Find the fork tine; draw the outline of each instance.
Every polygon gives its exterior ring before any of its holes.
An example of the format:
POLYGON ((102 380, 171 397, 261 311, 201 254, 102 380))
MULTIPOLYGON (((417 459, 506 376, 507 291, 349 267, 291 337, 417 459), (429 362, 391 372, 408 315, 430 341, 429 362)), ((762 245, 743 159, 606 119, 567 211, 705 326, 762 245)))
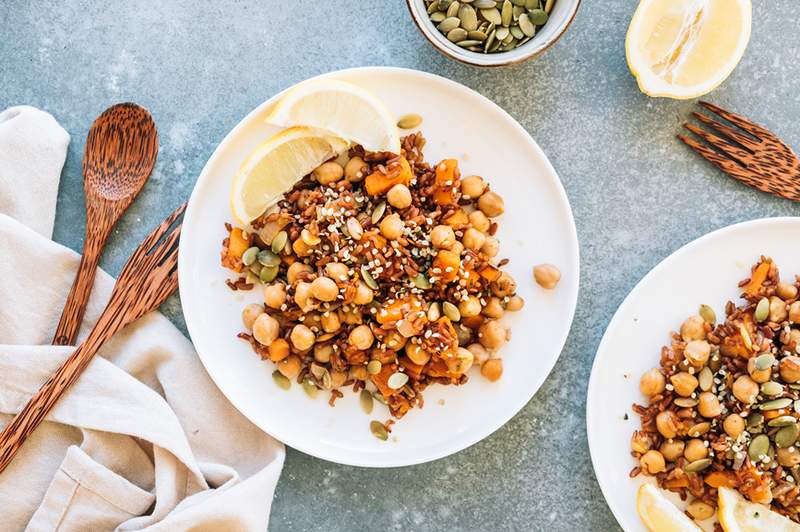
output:
POLYGON ((696 112, 690 113, 699 121, 739 144, 752 151, 755 151, 759 146, 761 142, 748 135, 743 133, 704 114, 696 112))
POLYGON ((749 184, 753 184, 753 175, 754 174, 732 159, 687 136, 679 134, 677 137, 688 146, 701 156, 724 172, 735 178, 743 181, 749 184))
POLYGON ((173 224, 183 213, 186 209, 187 203, 184 203, 177 208, 158 226, 147 236, 140 246, 142 248, 148 253, 173 224))
POLYGON ((775 135, 767 129, 738 114, 726 110, 712 103, 700 100, 699 104, 708 110, 718 115, 758 138, 767 137, 776 139, 775 135))
POLYGON ((713 147, 721 151, 730 157, 735 159, 741 164, 745 166, 748 160, 752 158, 752 153, 740 147, 733 144, 727 140, 719 136, 704 130, 691 123, 684 123, 683 126, 697 136, 704 140, 713 147))

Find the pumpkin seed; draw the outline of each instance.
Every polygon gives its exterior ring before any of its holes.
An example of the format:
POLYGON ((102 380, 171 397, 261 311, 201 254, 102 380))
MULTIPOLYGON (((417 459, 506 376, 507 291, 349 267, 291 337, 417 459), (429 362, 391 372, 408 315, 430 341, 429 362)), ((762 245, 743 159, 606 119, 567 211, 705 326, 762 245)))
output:
POLYGON ((448 7, 446 13, 448 17, 456 17, 459 11, 460 7, 460 3, 457 1, 453 1, 448 7))
POLYGON ((432 322, 438 320, 441 316, 441 307, 438 302, 434 302, 430 304, 428 309, 427 316, 428 320, 432 322))
POLYGON ((407 374, 400 372, 395 372, 389 377, 387 381, 387 385, 391 388, 396 390, 401 388, 408 382, 409 378, 407 374))
POLYGON ((478 23, 477 14, 475 10, 472 6, 468 5, 462 5, 458 11, 458 18, 460 19, 462 28, 468 31, 472 31, 478 29, 478 23))
POLYGON ((684 469, 685 472, 698 472, 704 470, 710 466, 712 462, 712 460, 708 458, 703 458, 690 463, 685 466, 684 469))
POLYGON ((333 388, 332 378, 329 371, 326 369, 322 376, 322 384, 324 389, 329 390, 333 388))
POLYGON ((708 323, 713 325, 716 321, 716 315, 714 310, 708 305, 702 304, 699 310, 699 315, 708 323))
POLYGON ((254 246, 247 249, 242 255, 241 260, 245 266, 249 266, 255 262, 258 254, 260 250, 259 248, 254 246))
POLYGON ((419 114, 411 113, 403 116, 398 120, 397 125, 400 129, 410 129, 414 128, 418 126, 422 123, 422 118, 419 114))
POLYGON ((386 400, 380 392, 376 391, 372 393, 374 399, 385 406, 387 404, 386 400))
POLYGON ((446 19, 446 15, 445 13, 440 11, 436 11, 430 15, 430 20, 434 22, 435 23, 439 23, 446 19))
POLYGON ((800 413, 800 400, 795 400, 793 406, 795 412, 800 413))
POLYGON ((775 361, 775 357, 773 355, 766 353, 768 354, 763 354, 759 356, 755 359, 755 368, 762 371, 771 368, 775 361))
POLYGON ((473 40, 481 41, 481 42, 485 40, 487 37, 486 33, 480 30, 475 30, 473 31, 469 31, 468 34, 468 39, 473 40))
POLYGON ((513 26, 509 28, 510 33, 516 38, 519 39, 524 39, 525 35, 521 29, 517 26, 513 26))
POLYGON ((758 408, 762 411, 778 410, 779 409, 785 408, 792 404, 792 399, 788 398, 781 398, 761 403, 758 408))
POLYGON ((346 228, 351 238, 357 241, 360 240, 363 235, 363 229, 359 221, 353 217, 349 217, 346 223, 346 228))
POLYGON ((458 28, 460 24, 460 20, 456 17, 446 17, 437 27, 441 32, 446 34, 452 30, 458 28))
POLYGON ((785 416, 780 416, 769 421, 768 424, 769 427, 784 427, 790 425, 796 424, 798 420, 794 417, 789 415, 783 415, 785 416))
POLYGON ((787 448, 795 444, 800 434, 800 427, 797 423, 793 423, 782 428, 775 434, 774 439, 775 443, 778 448, 787 448))
POLYGON ((461 324, 457 324, 456 330, 458 341, 459 346, 463 346, 467 345, 470 341, 472 337, 472 333, 470 329, 466 327, 461 324))
POLYGON ((496 3, 495 0, 474 0, 473 4, 475 8, 480 9, 490 9, 496 7, 496 3))
POLYGON ((269 283, 273 281, 277 276, 279 269, 277 266, 273 267, 269 266, 263 266, 260 271, 259 278, 262 283, 269 283))
POLYGON ((374 405, 374 401, 373 397, 371 393, 364 388, 360 393, 360 405, 363 411, 367 414, 371 414, 373 410, 374 405))
POLYGON ((746 348, 750 351, 753 349, 752 341, 748 331, 743 324, 739 324, 739 329, 740 335, 746 348))
POLYGON ((248 271, 245 278, 245 283, 248 284, 253 285, 258 283, 259 281, 259 277, 254 274, 253 273, 248 271))
POLYGON ((261 250, 257 256, 258 262, 264 266, 270 266, 275 267, 279 266, 281 262, 281 258, 270 250, 261 250))
POLYGON ((303 380, 302 387, 307 396, 313 399, 317 397, 319 390, 315 383, 310 379, 307 378, 303 380))
POLYGON ((291 381, 279 371, 275 370, 272 374, 273 381, 281 388, 285 390, 289 389, 291 385, 291 381))
POLYGON ((510 32, 509 28, 503 27, 497 29, 496 34, 496 39, 497 39, 501 41, 505 40, 508 36, 510 32))
POLYGON ((496 25, 502 25, 502 20, 500 12, 496 7, 493 8, 485 9, 481 9, 480 12, 484 19, 496 25))
POLYGON ((515 5, 512 9, 512 20, 514 21, 518 21, 519 17, 524 13, 525 13, 525 8, 521 6, 517 6, 515 5))
POLYGON ((378 224, 385 212, 386 208, 386 202, 380 202, 373 210, 371 216, 371 220, 373 224, 378 224))
POLYGON ((460 321, 461 317, 460 312, 456 306, 450 302, 447 301, 442 304, 442 310, 445 316, 454 322, 460 321))
POLYGON ((286 231, 280 231, 274 237, 271 244, 271 248, 272 252, 276 254, 280 254, 284 249, 288 240, 288 235, 286 231))
POLYGON ((440 10, 445 10, 445 12, 454 0, 438 0, 438 6, 440 10))
POLYGON ((551 12, 555 2, 555 0, 546 0, 545 7, 544 9, 547 15, 548 13, 548 16, 551 12))
POLYGON ((510 0, 504 0, 501 10, 501 22, 502 26, 507 27, 509 26, 512 20, 512 5, 510 0))
POLYGON ((762 298, 757 305, 754 313, 754 317, 758 322, 762 322, 768 318, 769 312, 769 300, 766 298, 762 298))
POLYGON ((424 289, 428 289, 432 287, 428 279, 424 274, 420 272, 414 279, 414 283, 417 288, 424 289))
POLYGON ((255 262, 249 266, 249 271, 255 275, 257 276, 261 273, 262 268, 261 264, 256 261, 257 262, 255 262))
POLYGON ((461 41, 465 40, 467 36, 467 31, 462 28, 454 28, 447 33, 447 39, 454 43, 458 44, 461 41))
POLYGON ((763 383, 760 388, 763 395, 771 396, 775 396, 779 395, 783 393, 783 386, 779 383, 772 381, 768 381, 770 382, 763 383))
POLYGON ((697 437, 709 431, 711 427, 710 422, 701 422, 696 424, 689 428, 687 434, 691 437, 697 437))
POLYGON ((756 461, 760 461, 763 456, 768 454, 770 443, 768 436, 764 434, 761 434, 752 439, 748 447, 748 454, 751 460, 756 461))
POLYGON ((528 17, 531 23, 535 25, 540 26, 546 23, 548 19, 548 16, 547 12, 541 9, 533 9, 528 12, 528 17))
POLYGON ((379 288, 378 284, 372 276, 368 270, 366 266, 362 266, 361 270, 361 274, 362 278, 369 288, 376 290, 379 288))
POLYGON ((385 442, 388 438, 388 432, 386 428, 383 424, 378 421, 370 421, 370 430, 373 436, 385 442))
POLYGON ((328 371, 325 367, 320 365, 316 363, 312 363, 309 369, 311 374, 318 380, 322 380, 323 375, 328 371))
POLYGON ((438 11, 439 7, 438 1, 433 1, 427 8, 427 13, 430 15, 438 11))
POLYGON ((487 52, 495 42, 496 30, 493 30, 488 34, 487 39, 484 44, 484 51, 487 52))
POLYGON ((690 408, 695 406, 698 404, 698 400, 690 398, 683 397, 679 397, 674 400, 674 404, 680 407, 685 408, 690 408))
POLYGON ((528 14, 527 13, 520 15, 519 22, 519 28, 524 32, 526 36, 532 37, 535 33, 535 26, 531 21, 528 14))
POLYGON ((457 45, 461 47, 466 48, 474 47, 482 43, 480 42, 482 41, 474 40, 470 40, 466 39, 456 43, 457 45))
POLYGON ((379 374, 382 368, 382 363, 378 360, 371 360, 367 365, 367 372, 372 375, 379 374))
POLYGON ((699 387, 700 387, 702 391, 708 391, 712 388, 713 382, 713 373, 710 368, 706 366, 701 371, 698 376, 699 387))
POLYGON ((512 4, 514 4, 514 6, 519 6, 524 7, 526 3, 526 0, 511 0, 512 4))
POLYGON ((539 8, 539 0, 526 0, 525 5, 526 9, 534 9, 539 8))
POLYGON ((757 412, 755 412, 750 414, 747 418, 747 427, 752 428, 756 427, 763 423, 764 419, 763 415, 757 412))

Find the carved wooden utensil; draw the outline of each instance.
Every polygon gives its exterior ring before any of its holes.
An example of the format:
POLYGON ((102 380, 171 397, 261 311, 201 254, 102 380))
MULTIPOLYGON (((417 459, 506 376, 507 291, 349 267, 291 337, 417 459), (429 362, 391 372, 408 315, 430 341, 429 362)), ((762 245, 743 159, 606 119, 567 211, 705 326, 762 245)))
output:
POLYGON ((699 102, 702 107, 733 124, 736 128, 724 124, 704 114, 693 112, 693 116, 708 127, 710 132, 691 123, 685 123, 684 127, 703 140, 705 144, 683 134, 677 137, 707 160, 732 177, 762 191, 796 201, 800 201, 800 161, 794 151, 769 130, 737 114, 725 110, 709 102, 699 102))
POLYGON ((0 474, 4 470, 27 438, 38 426, 68 388, 76 381, 103 343, 127 324, 161 305, 178 285, 177 268, 178 244, 181 230, 180 222, 167 234, 185 208, 185 203, 175 211, 140 244, 126 264, 117 280, 106 308, 87 338, 0 433, 0 474))
POLYGON ((73 286, 70 291, 52 343, 56 345, 72 345, 77 335, 91 291, 101 253, 114 225, 138 194, 151 173, 157 157, 158 141, 155 125, 150 113, 144 108, 132 103, 121 103, 108 108, 93 123, 88 133, 83 162, 84 188, 87 215, 86 232, 83 253, 73 286))

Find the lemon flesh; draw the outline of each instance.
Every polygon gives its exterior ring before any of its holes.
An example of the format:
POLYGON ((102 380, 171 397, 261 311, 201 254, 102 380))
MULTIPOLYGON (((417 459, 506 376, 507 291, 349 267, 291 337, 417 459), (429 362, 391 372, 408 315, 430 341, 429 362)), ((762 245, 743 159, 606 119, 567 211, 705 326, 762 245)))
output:
POLYGON ((239 224, 245 225, 262 214, 282 197, 299 180, 327 160, 346 150, 349 145, 347 141, 312 128, 304 127, 293 127, 285 130, 264 141, 252 151, 242 164, 234 179, 231 191, 231 209, 234 217, 239 224))
POLYGON ((642 0, 633 16, 626 38, 626 55, 631 72, 636 76, 641 91, 651 96, 662 96, 683 99, 696 97, 710 92, 727 78, 741 59, 750 38, 752 11, 750 0, 642 0))
POLYGON ((701 528, 697 525, 665 496, 662 491, 652 484, 647 483, 640 486, 637 496, 637 511, 642 521, 651 532, 702 532, 701 528))
POLYGON ((307 126, 326 130, 339 137, 350 140, 363 146, 367 151, 385 151, 400 154, 400 140, 395 118, 377 97, 362 87, 343 81, 327 78, 323 78, 305 82, 290 90, 277 104, 264 121, 284 127, 307 126))
POLYGON ((763 531, 778 532, 800 532, 800 526, 786 517, 771 510, 766 506, 748 501, 736 490, 720 486, 718 493, 718 516, 720 523, 726 532, 759 532, 763 531))

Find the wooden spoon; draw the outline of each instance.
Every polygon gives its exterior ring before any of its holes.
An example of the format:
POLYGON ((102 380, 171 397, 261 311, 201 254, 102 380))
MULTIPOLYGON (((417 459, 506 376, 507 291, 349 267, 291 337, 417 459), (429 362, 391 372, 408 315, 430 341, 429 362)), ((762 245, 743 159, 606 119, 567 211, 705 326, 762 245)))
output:
POLYGON ((80 327, 91 290, 102 251, 114 225, 135 198, 150 175, 156 160, 158 149, 158 139, 154 121, 147 109, 132 103, 121 103, 108 108, 93 123, 88 133, 83 162, 84 188, 87 214, 86 233, 83 253, 74 283, 70 291, 52 343, 56 345, 73 345, 80 327))

